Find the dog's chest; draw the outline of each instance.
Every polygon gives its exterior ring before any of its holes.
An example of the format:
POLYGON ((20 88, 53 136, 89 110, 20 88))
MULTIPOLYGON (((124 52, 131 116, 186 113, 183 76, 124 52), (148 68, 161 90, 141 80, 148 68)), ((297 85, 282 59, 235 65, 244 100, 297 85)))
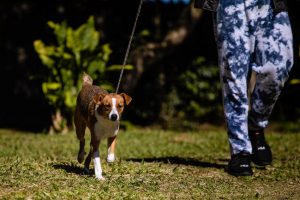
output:
POLYGON ((95 134, 98 139, 106 138, 109 137, 113 137, 117 135, 119 128, 119 121, 112 121, 105 118, 96 114, 97 121, 95 124, 95 134))

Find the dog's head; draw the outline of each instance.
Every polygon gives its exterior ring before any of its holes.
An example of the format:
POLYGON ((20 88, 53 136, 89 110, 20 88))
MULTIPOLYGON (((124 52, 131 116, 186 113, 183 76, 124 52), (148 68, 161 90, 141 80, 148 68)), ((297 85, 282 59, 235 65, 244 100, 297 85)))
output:
POLYGON ((124 93, 119 94, 111 93, 109 94, 99 94, 94 96, 93 100, 96 105, 95 110, 96 108, 95 112, 99 115, 113 121, 115 121, 119 120, 123 111, 125 106, 126 106, 131 102, 132 98, 126 94, 124 93))

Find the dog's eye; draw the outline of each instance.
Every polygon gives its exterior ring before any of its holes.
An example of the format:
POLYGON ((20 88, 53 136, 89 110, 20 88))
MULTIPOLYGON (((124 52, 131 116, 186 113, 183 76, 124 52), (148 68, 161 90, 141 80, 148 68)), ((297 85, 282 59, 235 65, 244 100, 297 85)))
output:
POLYGON ((106 109, 110 109, 111 105, 110 107, 110 104, 106 104, 104 105, 106 109))
POLYGON ((121 108, 125 105, 122 104, 119 104, 118 107, 121 108))

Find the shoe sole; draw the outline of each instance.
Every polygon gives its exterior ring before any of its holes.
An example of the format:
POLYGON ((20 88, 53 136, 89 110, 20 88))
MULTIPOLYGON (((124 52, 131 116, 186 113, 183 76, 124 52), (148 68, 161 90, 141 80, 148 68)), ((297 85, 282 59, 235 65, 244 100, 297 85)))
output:
POLYGON ((264 167, 272 164, 272 162, 257 162, 253 160, 252 161, 253 163, 258 166, 264 167))
POLYGON ((248 173, 243 172, 245 173, 239 173, 229 172, 230 175, 237 176, 252 176, 253 174, 254 173, 246 172, 248 173))

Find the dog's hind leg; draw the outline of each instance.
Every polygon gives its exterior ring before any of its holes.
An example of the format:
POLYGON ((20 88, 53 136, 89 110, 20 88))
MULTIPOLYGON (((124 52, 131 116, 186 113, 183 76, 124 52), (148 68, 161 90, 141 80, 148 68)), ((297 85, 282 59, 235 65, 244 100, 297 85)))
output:
POLYGON ((85 136, 86 125, 84 121, 79 119, 75 119, 76 134, 78 139, 79 139, 79 150, 77 158, 78 162, 81 163, 83 162, 85 154, 84 148, 85 146, 85 140, 84 136, 85 136))
POLYGON ((81 163, 83 162, 85 154, 84 148, 85 144, 85 139, 81 140, 80 141, 80 147, 77 158, 78 162, 81 163))
POLYGON ((89 174, 89 167, 91 160, 93 152, 93 148, 91 144, 90 146, 90 150, 88 155, 85 160, 84 167, 84 172, 85 174, 89 174))

